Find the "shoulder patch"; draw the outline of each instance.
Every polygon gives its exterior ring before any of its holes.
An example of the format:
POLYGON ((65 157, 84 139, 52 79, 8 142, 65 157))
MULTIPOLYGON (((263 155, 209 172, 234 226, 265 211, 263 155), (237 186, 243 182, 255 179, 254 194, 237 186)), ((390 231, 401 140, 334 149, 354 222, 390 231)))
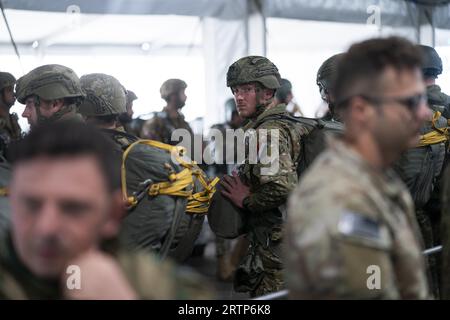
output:
POLYGON ((338 229, 339 233, 347 236, 351 236, 373 240, 377 241, 381 240, 381 227, 379 223, 375 220, 358 213, 350 212, 345 212, 339 220, 338 225, 338 229))

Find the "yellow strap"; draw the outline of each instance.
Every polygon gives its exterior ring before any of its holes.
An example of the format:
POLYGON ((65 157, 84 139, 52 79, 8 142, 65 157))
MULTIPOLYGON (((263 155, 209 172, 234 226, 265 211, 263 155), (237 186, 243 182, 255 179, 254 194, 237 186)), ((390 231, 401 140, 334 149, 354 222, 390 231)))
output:
POLYGON ((169 174, 169 181, 152 184, 148 191, 148 195, 155 196, 161 194, 176 196, 186 197, 188 200, 186 212, 193 213, 207 213, 210 201, 216 190, 215 186, 220 179, 216 177, 210 184, 206 180, 203 171, 198 168, 194 168, 196 163, 194 161, 188 162, 182 158, 186 150, 180 146, 174 146, 151 140, 138 140, 130 145, 123 153, 121 171, 121 184, 123 197, 129 207, 137 206, 138 201, 136 197, 127 195, 126 174, 125 162, 132 148, 138 144, 143 144, 155 147, 170 152, 185 169, 177 173, 173 173, 169 174), (199 181, 206 190, 193 194, 194 183, 193 176, 196 176, 199 181))
POLYGON ((441 128, 436 127, 436 123, 439 118, 440 118, 441 114, 439 111, 435 111, 437 112, 434 112, 433 117, 431 121, 432 126, 434 130, 423 135, 421 135, 420 140, 418 145, 419 147, 436 144, 440 143, 445 142, 449 139, 449 127, 441 128))
POLYGON ((186 212, 193 213, 207 213, 209 208, 211 198, 212 198, 216 190, 214 186, 218 183, 219 179, 218 177, 215 178, 208 184, 202 175, 198 175, 199 180, 205 189, 205 190, 194 194, 188 198, 188 202, 186 212))

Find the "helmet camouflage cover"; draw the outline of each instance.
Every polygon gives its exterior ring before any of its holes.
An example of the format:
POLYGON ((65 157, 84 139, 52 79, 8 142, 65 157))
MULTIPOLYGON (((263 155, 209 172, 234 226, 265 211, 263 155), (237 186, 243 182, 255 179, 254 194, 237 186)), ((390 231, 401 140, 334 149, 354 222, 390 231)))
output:
POLYGON ((229 68, 227 74, 227 86, 232 87, 238 85, 254 82, 258 82, 265 87, 271 89, 278 89, 280 86, 281 78, 277 67, 267 58, 260 56, 248 56, 240 59, 233 63, 229 68))
POLYGON ((34 69, 22 77, 18 79, 16 86, 16 94, 17 100, 24 105, 26 98, 32 95, 35 95, 45 100, 52 100, 66 98, 83 98, 84 94, 81 88, 79 78, 73 70, 65 66, 54 64, 47 65, 44 65, 34 69))
POLYGON ((118 115, 126 112, 126 95, 123 87, 117 79, 109 75, 98 73, 83 75, 80 80, 82 88, 86 93, 86 98, 80 106, 78 111, 85 116, 97 116, 118 115))
POLYGON ((183 80, 177 79, 167 79, 162 85, 160 89, 161 98, 165 100, 172 94, 176 93, 182 90, 187 88, 187 84, 183 80))
POLYGON ((16 83, 16 79, 15 78, 11 73, 5 72, 0 72, 0 90, 1 90, 7 87, 12 86, 16 83))
POLYGON ((420 50, 422 54, 423 61, 422 62, 422 69, 424 74, 430 74, 436 76, 442 73, 443 69, 443 66, 442 61, 440 57, 434 48, 429 46, 423 45, 417 45, 420 50))

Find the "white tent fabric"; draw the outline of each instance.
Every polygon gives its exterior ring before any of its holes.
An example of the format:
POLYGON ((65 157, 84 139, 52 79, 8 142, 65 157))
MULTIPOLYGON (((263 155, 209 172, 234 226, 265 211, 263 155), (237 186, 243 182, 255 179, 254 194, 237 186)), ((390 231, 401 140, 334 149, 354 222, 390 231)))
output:
MULTIPOLYGON (((188 100, 186 112, 189 120, 199 116, 205 116, 205 129, 213 124, 224 120, 223 104, 231 93, 224 83, 228 65, 241 56, 249 54, 266 54, 278 64, 283 75, 294 80, 294 89, 299 86, 298 98, 305 96, 306 114, 312 116, 320 100, 310 92, 314 90, 314 73, 320 62, 329 55, 346 49, 350 43, 368 37, 395 34, 404 36, 414 41, 423 41, 420 26, 424 24, 450 30, 450 5, 440 0, 407 1, 403 0, 164 0, 2 0, 21 55, 24 72, 40 63, 56 61, 63 63, 69 55, 72 62, 89 63, 80 70, 88 71, 88 66, 97 66, 105 72, 111 69, 133 86, 141 89, 141 99, 152 98, 153 111, 161 103, 157 94, 159 77, 166 75, 184 77, 198 83, 188 86, 195 98, 188 100), (131 59, 129 70, 145 70, 152 75, 145 85, 152 93, 127 73, 123 63, 125 56, 131 59), (167 70, 152 72, 163 60, 168 62, 167 70), (440 4, 433 6, 418 5, 419 3, 440 4), (310 59, 308 64, 295 62, 310 59), (189 102, 196 106, 189 109, 189 102), (96 63, 103 56, 107 57, 96 63), (203 92, 203 98, 198 97, 203 92)), ((13 52, 4 22, 0 20, 0 53, 9 64, 0 67, 6 69, 18 64, 13 58, 13 52)), ((436 37, 437 45, 449 45, 447 31, 441 31, 436 37)), ((142 100, 137 102, 138 114, 148 112, 149 108, 141 104, 142 100)), ((434 33, 428 39, 434 39, 434 33)))

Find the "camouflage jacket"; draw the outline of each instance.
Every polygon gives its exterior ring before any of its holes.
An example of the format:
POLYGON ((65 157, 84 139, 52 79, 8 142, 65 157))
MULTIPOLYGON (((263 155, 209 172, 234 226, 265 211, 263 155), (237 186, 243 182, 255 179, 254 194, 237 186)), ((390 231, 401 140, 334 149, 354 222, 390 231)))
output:
POLYGON ((11 141, 14 141, 20 139, 22 135, 22 132, 20 126, 18 122, 18 117, 16 113, 11 113, 13 114, 10 114, 6 117, 0 117, 0 138, 5 145, 9 145, 11 141))
MULTIPOLYGON (((152 255, 144 253, 131 253, 123 251, 118 251, 112 255, 117 259, 121 269, 140 299, 208 299, 213 298, 213 291, 205 285, 200 276, 187 269, 176 268, 173 264, 167 261, 161 262, 152 255)), ((61 280, 54 280, 42 279, 31 273, 21 261, 14 249, 10 236, 0 240, 0 299, 53 299, 64 299, 61 280)))
MULTIPOLYGON (((271 213, 278 211, 278 208, 286 202, 288 195, 294 188, 298 181, 296 169, 297 161, 300 157, 300 142, 301 136, 307 133, 307 129, 293 123, 284 119, 270 119, 270 117, 280 115, 286 115, 285 106, 282 104, 266 110, 255 119, 251 121, 243 128, 246 133, 253 129, 257 135, 263 129, 267 130, 267 154, 271 156, 271 129, 278 133, 278 158, 276 158, 277 165, 273 166, 275 171, 265 175, 261 169, 268 169, 270 165, 264 164, 262 160, 255 164, 250 161, 248 152, 245 161, 239 168, 240 175, 245 183, 250 186, 250 196, 245 199, 245 207, 255 216, 259 219, 265 220, 266 225, 270 225, 275 221, 270 217, 271 213), (263 218, 267 215, 267 219, 263 218)), ((281 220, 277 219, 277 223, 281 223, 281 220)))
POLYGON ((193 131, 189 125, 184 119, 183 115, 179 110, 176 117, 170 117, 169 113, 165 107, 161 112, 157 112, 154 117, 148 120, 143 124, 142 128, 141 137, 145 139, 149 139, 163 142, 164 143, 174 145, 177 143, 176 141, 172 142, 171 139, 172 132, 177 129, 186 129, 193 136, 193 131))
POLYGON ((423 245, 415 216, 412 200, 406 188, 392 170, 382 172, 371 167, 359 154, 339 140, 335 140, 308 170, 289 199, 285 257, 286 265, 285 274, 291 297, 298 299, 423 299, 429 297, 426 267, 422 253, 423 245))
POLYGON ((260 161, 252 164, 247 153, 245 161, 239 168, 239 174, 241 178, 250 188, 250 195, 244 201, 246 220, 247 237, 252 244, 236 273, 235 280, 235 290, 244 292, 251 291, 261 294, 279 289, 283 281, 279 276, 266 288, 259 288, 265 275, 278 273, 282 268, 279 250, 282 238, 283 218, 283 206, 286 202, 289 194, 295 187, 298 181, 296 169, 297 161, 300 157, 300 140, 302 135, 306 133, 307 129, 285 119, 275 118, 279 115, 286 114, 285 105, 281 104, 265 110, 247 124, 244 129, 248 135, 253 128, 255 135, 260 133, 262 129, 267 129, 267 154, 271 156, 273 151, 271 144, 271 129, 278 133, 278 138, 273 147, 277 147, 278 155, 271 164, 267 165, 260 161), (270 173, 264 173, 261 169, 268 169, 270 165, 275 165, 270 173))

